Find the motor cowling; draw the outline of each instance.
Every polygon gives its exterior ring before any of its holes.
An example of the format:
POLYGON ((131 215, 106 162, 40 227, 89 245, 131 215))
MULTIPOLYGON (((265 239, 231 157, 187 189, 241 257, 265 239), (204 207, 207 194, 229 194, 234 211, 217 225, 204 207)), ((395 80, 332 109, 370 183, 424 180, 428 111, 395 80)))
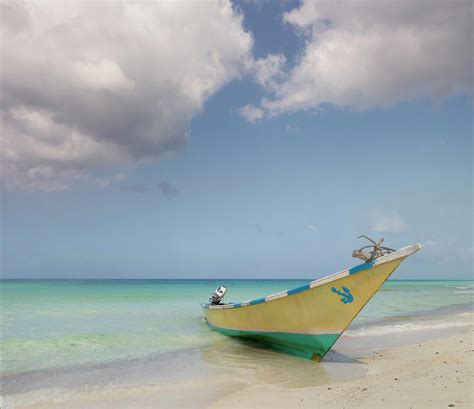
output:
POLYGON ((227 290, 225 286, 219 286, 212 294, 210 299, 208 300, 212 303, 210 304, 216 305, 221 303, 225 295, 226 291, 227 290))

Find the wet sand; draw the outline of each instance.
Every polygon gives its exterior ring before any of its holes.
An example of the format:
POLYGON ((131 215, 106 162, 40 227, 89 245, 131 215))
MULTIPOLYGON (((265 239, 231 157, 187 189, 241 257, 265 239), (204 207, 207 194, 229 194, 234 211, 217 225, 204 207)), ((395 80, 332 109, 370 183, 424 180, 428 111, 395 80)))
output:
POLYGON ((256 407, 273 408, 345 408, 349 409, 364 408, 472 408, 474 403, 474 394, 473 373, 474 367, 473 340, 474 332, 470 332, 443 339, 439 339, 422 343, 390 349, 359 360, 368 368, 367 376, 360 380, 301 389, 282 388, 266 385, 256 385, 226 396, 210 407, 214 408, 252 408, 256 407))
POLYGON ((160 378, 154 379, 147 374, 148 381, 141 379, 127 380, 118 378, 93 386, 83 383, 79 388, 63 387, 39 389, 9 394, 3 402, 2 408, 43 409, 86 409, 107 408, 126 409, 171 408, 316 408, 446 408, 450 407, 469 408, 473 407, 473 372, 474 366, 473 343, 473 330, 456 335, 378 351, 357 360, 346 360, 334 354, 322 365, 264 350, 253 349, 258 365, 252 363, 255 359, 244 359, 241 348, 253 348, 226 341, 221 346, 220 356, 213 350, 201 351, 197 364, 184 369, 193 371, 192 377, 166 380, 160 378), (195 369, 203 376, 196 377, 195 369))

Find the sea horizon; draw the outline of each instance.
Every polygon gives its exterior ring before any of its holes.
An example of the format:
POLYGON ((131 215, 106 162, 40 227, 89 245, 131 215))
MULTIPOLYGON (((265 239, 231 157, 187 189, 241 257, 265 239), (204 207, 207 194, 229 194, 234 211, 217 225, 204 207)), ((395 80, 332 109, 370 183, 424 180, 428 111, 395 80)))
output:
MULTIPOLYGON (((21 373, 27 371, 112 361, 128 358, 142 358, 159 353, 210 346, 222 336, 209 329, 204 320, 200 303, 206 302, 218 283, 226 283, 228 290, 224 301, 233 302, 257 298, 299 286, 308 279, 1 279, 0 284, 2 299, 2 373, 21 373)), ((406 332, 408 338, 413 329, 426 329, 420 317, 436 321, 435 328, 455 329, 464 326, 465 318, 462 314, 472 311, 474 288, 473 280, 396 280, 387 281, 350 327, 348 333, 368 326, 375 327, 375 333, 406 332), (444 321, 446 315, 457 316, 451 321, 444 321), (400 322, 406 322, 406 326, 398 327, 400 322)))
MULTIPOLYGON (((239 281, 296 281, 315 280, 319 278, 222 278, 224 277, 218 278, 115 278, 111 277, 103 278, 85 278, 77 277, 75 278, 0 278, 0 282, 3 281, 77 281, 84 280, 107 281, 144 281, 148 280, 177 281, 214 281, 218 280, 239 281)), ((400 281, 474 281, 474 279, 432 278, 417 278, 395 279, 388 278, 387 282, 400 281)))
MULTIPOLYGON (((151 382, 159 389, 171 384, 184 385, 196 382, 205 374, 219 373, 222 380, 231 384, 256 374, 263 383, 286 382, 299 388, 355 380, 364 377, 365 369, 357 360, 377 351, 463 333, 472 328, 473 312, 474 280, 416 280, 396 279, 387 281, 342 336, 320 365, 298 358, 280 354, 258 343, 227 337, 210 329, 204 319, 200 303, 207 300, 217 281, 227 281, 229 301, 254 298, 301 285, 302 279, 74 279, 1 279, 0 286, 2 295, 1 370, 0 376, 5 402, 18 396, 30 405, 41 400, 63 399, 65 391, 103 391, 112 393, 115 387, 128 388, 136 393, 151 382)), ((213 391, 212 376, 203 389, 213 391)))

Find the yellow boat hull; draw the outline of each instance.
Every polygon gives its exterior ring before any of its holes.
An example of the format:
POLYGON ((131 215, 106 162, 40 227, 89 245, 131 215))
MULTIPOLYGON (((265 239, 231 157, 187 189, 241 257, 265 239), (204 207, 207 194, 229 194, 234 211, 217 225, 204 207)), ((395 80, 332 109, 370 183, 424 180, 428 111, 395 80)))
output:
POLYGON ((321 360, 366 304, 406 257, 418 250, 420 246, 415 244, 372 262, 361 265, 310 283, 305 286, 259 299, 236 304, 216 305, 203 304, 203 310, 208 323, 214 329, 229 335, 250 338, 267 343, 284 352, 314 360, 321 360))

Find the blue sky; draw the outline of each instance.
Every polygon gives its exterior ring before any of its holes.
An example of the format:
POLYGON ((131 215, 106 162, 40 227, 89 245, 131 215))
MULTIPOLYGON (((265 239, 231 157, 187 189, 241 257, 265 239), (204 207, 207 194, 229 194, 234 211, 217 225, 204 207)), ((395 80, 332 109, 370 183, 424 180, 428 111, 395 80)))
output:
MULTIPOLYGON (((399 247, 418 241, 425 247, 396 272, 394 278, 472 279, 472 82, 463 59, 450 54, 433 56, 423 50, 431 47, 432 29, 400 16, 398 21, 378 11, 368 18, 365 10, 335 9, 310 1, 285 3, 255 2, 235 3, 226 15, 236 31, 235 37, 215 33, 234 47, 231 54, 206 36, 192 47, 198 51, 179 79, 186 78, 183 88, 161 85, 175 81, 176 70, 160 65, 153 77, 163 75, 166 81, 140 84, 122 51, 115 57, 122 76, 107 58, 96 64, 81 62, 81 80, 92 74, 80 85, 58 74, 58 89, 38 89, 32 79, 17 89, 14 70, 5 75, 5 118, 8 151, 2 189, 2 274, 7 278, 316 278, 358 263, 350 257, 352 250, 362 245, 357 235, 384 236, 388 246, 399 247), (414 33, 421 51, 413 61, 398 63, 380 47, 389 43, 401 59, 411 54, 404 42, 395 43, 392 26, 400 32, 417 27, 414 33), (81 102, 95 103, 100 96, 110 104, 97 106, 106 116, 95 129, 96 113, 79 106, 81 102), (148 106, 158 102, 158 123, 146 129, 148 106), (205 65, 201 79, 199 46, 207 62, 217 54, 220 67, 205 65), (350 13, 361 20, 364 32, 357 31, 345 16, 350 13), (135 111, 137 97, 149 98, 149 105, 135 111), (56 139, 44 148, 44 140, 54 133, 56 139), (256 115, 247 115, 244 106, 251 106, 256 115), (326 50, 337 50, 342 50, 337 58, 326 50), (387 73, 385 62, 390 61, 393 72, 387 73), (132 83, 137 96, 129 97, 132 83), (312 9, 318 12, 311 21, 312 9)), ((442 11, 433 14, 433 24, 440 25, 439 40, 449 42, 464 33, 438 17, 442 11)), ((174 9, 167 21, 176 17, 177 27, 201 28, 202 24, 174 9)), ((51 66, 65 64, 66 57, 56 50, 45 53, 51 66)), ((7 51, 7 70, 21 59, 16 50, 7 51)), ((166 58, 172 62, 181 47, 178 39, 166 58)), ((27 34, 35 48, 47 47, 32 34, 27 34)), ((41 25, 52 30, 58 22, 44 20, 41 25)), ((77 52, 89 59, 90 44, 77 52)), ((163 52, 157 32, 155 54, 163 52)), ((132 59, 151 58, 138 52, 132 59)), ((37 10, 29 10, 30 16, 43 15, 37 10)), ((464 55, 467 48, 451 51, 464 55)))

